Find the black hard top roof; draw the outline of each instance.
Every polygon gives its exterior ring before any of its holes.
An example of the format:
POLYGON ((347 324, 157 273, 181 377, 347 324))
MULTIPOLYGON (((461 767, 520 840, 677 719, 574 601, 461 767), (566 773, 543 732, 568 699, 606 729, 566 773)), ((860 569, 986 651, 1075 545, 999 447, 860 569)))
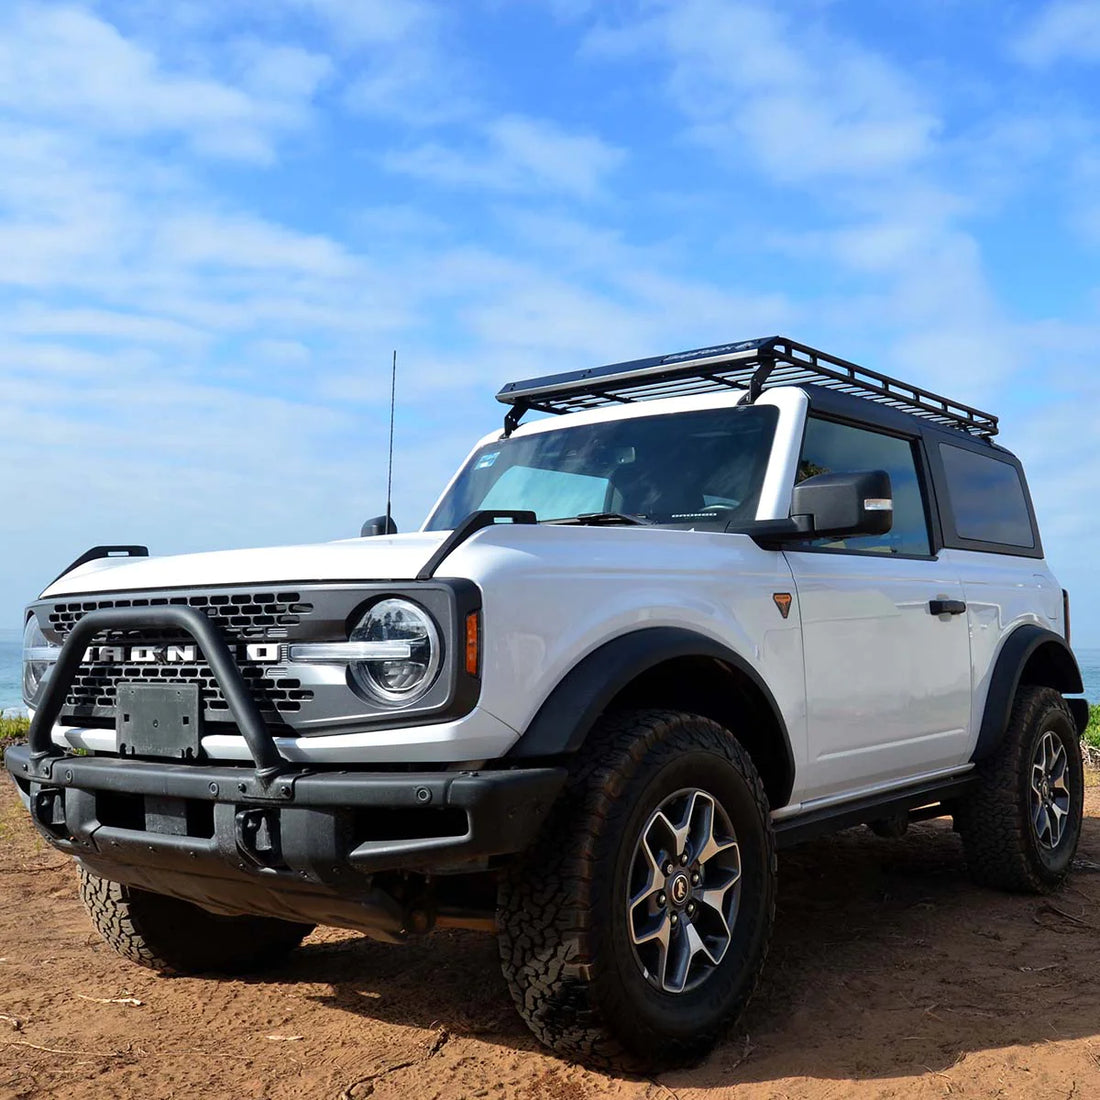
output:
POLYGON ((806 385, 848 395, 981 439, 991 440, 999 431, 998 417, 780 336, 773 336, 508 383, 499 392, 496 399, 513 407, 506 418, 506 432, 513 430, 528 409, 558 414, 652 399, 735 389, 747 390, 752 402, 767 388, 785 385, 806 385))

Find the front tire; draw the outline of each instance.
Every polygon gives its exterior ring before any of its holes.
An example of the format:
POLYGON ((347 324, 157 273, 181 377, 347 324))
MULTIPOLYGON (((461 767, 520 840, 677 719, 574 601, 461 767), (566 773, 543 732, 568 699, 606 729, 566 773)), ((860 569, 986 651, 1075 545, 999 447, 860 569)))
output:
POLYGON ((500 890, 499 917, 502 967, 519 1012, 539 1039, 566 1057, 662 1067, 693 1062, 704 1056, 748 1003, 763 966, 775 914, 776 856, 767 798, 752 760, 729 732, 708 719, 676 712, 642 711, 608 717, 593 731, 566 789, 534 846, 510 868, 500 890))
POLYGON ((1057 889, 1067 876, 1080 839, 1084 791, 1083 764, 1075 721, 1062 695, 1049 687, 1023 686, 1017 695, 1003 742, 995 756, 978 766, 979 786, 960 806, 955 818, 972 877, 981 885, 1015 892, 1046 893, 1057 889))
POLYGON ((118 954, 137 964, 166 974, 183 975, 206 973, 243 974, 279 962, 311 932, 314 926, 258 916, 221 916, 179 899, 137 889, 100 877, 82 868, 80 874, 81 898, 98 933, 118 954))

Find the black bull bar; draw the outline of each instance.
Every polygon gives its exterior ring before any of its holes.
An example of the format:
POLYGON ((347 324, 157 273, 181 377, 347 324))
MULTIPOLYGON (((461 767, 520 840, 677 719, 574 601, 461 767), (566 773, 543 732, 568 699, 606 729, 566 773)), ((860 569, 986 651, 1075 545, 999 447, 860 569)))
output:
POLYGON ((40 831, 52 846, 75 856, 97 874, 155 892, 183 898, 217 911, 262 913, 276 917, 370 929, 375 918, 361 912, 372 872, 451 866, 525 850, 567 779, 564 766, 497 770, 372 771, 355 768, 318 769, 283 759, 219 629, 197 608, 171 606, 93 610, 76 623, 64 643, 31 725, 28 745, 9 748, 3 759, 40 831), (52 731, 90 640, 103 632, 172 626, 192 636, 200 647, 252 755, 256 769, 212 763, 74 756, 53 744, 52 731), (138 798, 143 810, 142 822, 117 819, 118 809, 100 805, 99 795, 138 798), (193 827, 186 813, 201 803, 203 812, 193 827), (339 908, 349 897, 358 908, 339 908))
POLYGON ((225 640, 216 625, 200 611, 190 606, 170 606, 103 609, 89 612, 75 624, 64 643, 29 730, 30 763, 34 778, 50 778, 53 760, 65 754, 52 741, 52 730, 61 712, 71 685, 80 668, 87 647, 94 637, 105 632, 157 628, 176 628, 189 634, 197 643, 227 703, 234 722, 242 734, 256 767, 256 779, 261 789, 265 789, 290 767, 279 752, 225 640))

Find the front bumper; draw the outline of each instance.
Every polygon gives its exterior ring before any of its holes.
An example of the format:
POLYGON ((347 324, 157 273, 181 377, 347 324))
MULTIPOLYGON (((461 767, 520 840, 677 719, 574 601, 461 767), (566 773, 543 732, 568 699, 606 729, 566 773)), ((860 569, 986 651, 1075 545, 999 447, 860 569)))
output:
POLYGON ((398 772, 326 771, 286 768, 272 781, 259 777, 256 768, 183 764, 102 757, 51 756, 36 760, 28 745, 7 749, 4 760, 40 832, 53 846, 78 858, 90 870, 106 878, 190 900, 215 911, 263 914, 403 934, 406 917, 378 892, 373 876, 386 871, 448 871, 524 850, 530 843, 566 780, 565 768, 454 772, 398 772))
POLYGON ((393 872, 481 869, 486 858, 519 852, 528 846, 566 779, 563 768, 486 771, 328 770, 287 759, 265 721, 221 632, 208 617, 191 606, 168 605, 92 609, 71 628, 31 723, 26 748, 8 749, 4 759, 40 832, 56 848, 74 855, 86 869, 108 879, 193 902, 217 913, 267 915, 289 920, 349 926, 386 938, 401 938, 410 926, 426 931, 434 917, 407 897, 409 884, 393 872), (87 647, 101 632, 151 629, 176 630, 191 635, 210 668, 253 766, 204 764, 196 688, 139 686, 120 714, 131 756, 78 757, 65 753, 53 742, 53 730, 87 647))

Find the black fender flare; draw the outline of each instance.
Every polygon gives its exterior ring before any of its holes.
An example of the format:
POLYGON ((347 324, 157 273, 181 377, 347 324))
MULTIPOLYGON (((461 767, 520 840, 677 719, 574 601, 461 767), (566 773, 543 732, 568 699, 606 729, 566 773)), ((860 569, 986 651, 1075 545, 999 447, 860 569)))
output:
MULTIPOLYGON (((1028 663, 1042 650, 1043 672, 1042 683, 1066 694, 1080 694, 1083 690, 1083 682, 1077 661, 1064 637, 1034 624, 1027 624, 1016 628, 1004 643, 994 666, 977 743, 971 759, 976 763, 986 759, 996 751, 1005 735, 1014 701, 1028 663)), ((1069 700, 1079 732, 1083 732, 1088 720, 1088 704, 1083 700, 1069 700)))
POLYGON ((543 703, 533 719, 507 754, 512 759, 545 758, 578 752, 600 715, 620 692, 640 675, 669 660, 687 657, 711 658, 742 674, 754 687, 769 709, 780 732, 790 781, 793 785, 795 763, 787 726, 772 692, 758 672, 739 654, 711 638, 686 629, 673 627, 649 627, 630 632, 605 643, 582 659, 566 674, 543 703))

